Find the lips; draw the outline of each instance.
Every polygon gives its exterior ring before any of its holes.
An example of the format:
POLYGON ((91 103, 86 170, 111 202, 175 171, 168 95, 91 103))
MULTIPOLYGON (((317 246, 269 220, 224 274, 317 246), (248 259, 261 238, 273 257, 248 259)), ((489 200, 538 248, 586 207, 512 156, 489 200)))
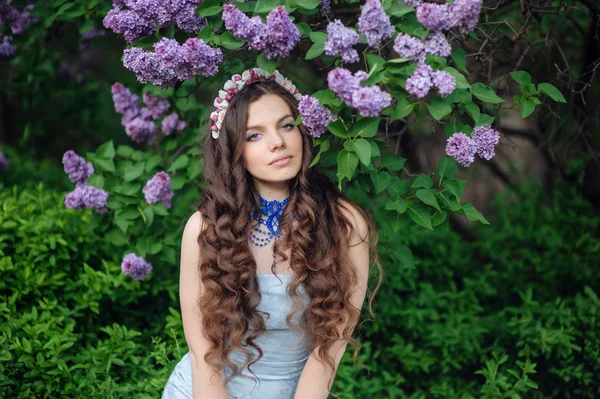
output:
POLYGON ((289 158, 293 158, 292 157, 291 155, 285 155, 278 157, 273 160, 268 164, 271 165, 276 162, 289 158))

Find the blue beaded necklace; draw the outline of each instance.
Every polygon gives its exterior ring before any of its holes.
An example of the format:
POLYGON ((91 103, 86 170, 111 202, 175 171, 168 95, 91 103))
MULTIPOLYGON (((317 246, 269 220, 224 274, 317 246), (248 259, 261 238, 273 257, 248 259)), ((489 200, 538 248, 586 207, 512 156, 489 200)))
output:
MULTIPOLYGON (((290 198, 287 198, 282 201, 275 200, 269 201, 260 196, 261 208, 261 215, 257 215, 255 210, 252 213, 253 220, 259 220, 259 224, 251 233, 250 240, 253 245, 260 247, 266 246, 268 243, 281 237, 281 233, 279 227, 281 217, 290 198), (261 226, 265 226, 266 230, 262 230, 261 226), (262 237, 256 234, 256 233, 260 233, 262 237)), ((275 255, 273 252, 273 263, 271 269, 274 274, 276 270, 275 255)))

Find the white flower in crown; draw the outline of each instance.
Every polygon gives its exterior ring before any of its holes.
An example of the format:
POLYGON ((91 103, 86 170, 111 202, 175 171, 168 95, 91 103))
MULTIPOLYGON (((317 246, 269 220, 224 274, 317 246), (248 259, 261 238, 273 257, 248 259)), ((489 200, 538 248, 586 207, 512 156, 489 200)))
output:
POLYGON ((213 138, 214 139, 218 139, 219 135, 219 131, 217 130, 213 130, 212 129, 211 134, 213 138))
POLYGON ((223 90, 219 90, 219 94, 218 92, 220 98, 224 100, 225 100, 227 96, 227 92, 223 90))
POLYGON ((218 110, 214 111, 210 114, 210 119, 214 122, 216 122, 218 120, 219 112, 218 110))
POLYGON ((230 80, 226 81, 223 87, 223 89, 227 91, 228 90, 233 89, 237 87, 234 81, 233 80, 230 80))
POLYGON ((259 77, 264 77, 262 78, 268 79, 271 75, 271 74, 264 70, 259 68, 257 68, 256 72, 259 77))
POLYGON ((302 95, 301 93, 297 93, 293 95, 295 96, 294 97, 299 101, 302 99, 302 95))
POLYGON ((216 99, 215 97, 214 103, 213 105, 218 108, 226 109, 228 106, 228 101, 219 97, 217 97, 216 99))
POLYGON ((283 75, 279 74, 278 74, 276 75, 275 76, 275 80, 278 84, 283 85, 283 84, 286 79, 283 75))
POLYGON ((285 79, 282 85, 285 89, 289 91, 293 85, 291 81, 289 79, 285 79))
POLYGON ((242 76, 238 74, 234 74, 231 79, 235 84, 235 88, 240 89, 244 87, 246 82, 242 79, 242 76))
POLYGON ((250 74, 250 70, 247 70, 243 72, 241 76, 245 84, 247 80, 249 80, 252 75, 250 74))
POLYGON ((217 122, 220 123, 223 121, 227 110, 223 109, 219 111, 217 122))

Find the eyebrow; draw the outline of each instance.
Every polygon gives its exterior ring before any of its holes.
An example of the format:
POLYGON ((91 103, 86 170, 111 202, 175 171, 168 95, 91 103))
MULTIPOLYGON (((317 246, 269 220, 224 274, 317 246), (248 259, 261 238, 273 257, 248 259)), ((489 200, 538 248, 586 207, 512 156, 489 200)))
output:
MULTIPOLYGON (((287 118, 292 117, 294 116, 290 114, 287 114, 279 119, 276 124, 278 124, 280 123, 287 118)), ((261 129, 264 127, 260 125, 256 125, 254 126, 247 127, 247 131, 255 129, 261 129)))

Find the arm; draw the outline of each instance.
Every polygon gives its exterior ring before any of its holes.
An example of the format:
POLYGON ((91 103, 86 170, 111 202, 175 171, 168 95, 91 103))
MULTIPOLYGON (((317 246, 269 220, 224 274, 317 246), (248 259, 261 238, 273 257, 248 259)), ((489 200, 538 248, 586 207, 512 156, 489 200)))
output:
POLYGON ((204 360, 204 356, 209 348, 211 343, 202 335, 202 320, 197 302, 202 292, 201 280, 199 271, 200 253, 197 239, 203 226, 201 212, 197 212, 189 218, 185 227, 182 239, 180 270, 180 291, 179 291, 183 325, 186 341, 190 350, 190 355, 192 366, 192 390, 194 399, 227 399, 227 389, 224 383, 225 379, 222 371, 218 374, 213 371, 204 360))
MULTIPOLYGON (((354 230, 353 235, 350 240, 350 246, 348 249, 348 258, 354 263, 348 266, 356 267, 358 276, 358 283, 351 297, 352 305, 361 310, 366 293, 368 280, 369 260, 368 227, 367 223, 353 207, 348 207, 352 212, 343 212, 353 224, 354 230), (357 245, 362 239, 365 238, 364 241, 357 245)), ((330 386, 327 386, 333 372, 317 359, 317 347, 309 357, 306 363, 300 378, 295 395, 295 399, 326 399, 329 394, 330 386)), ((331 347, 328 353, 335 361, 334 375, 347 347, 347 341, 340 340, 331 347)), ((342 323, 338 328, 338 332, 340 336, 346 325, 342 323)))

